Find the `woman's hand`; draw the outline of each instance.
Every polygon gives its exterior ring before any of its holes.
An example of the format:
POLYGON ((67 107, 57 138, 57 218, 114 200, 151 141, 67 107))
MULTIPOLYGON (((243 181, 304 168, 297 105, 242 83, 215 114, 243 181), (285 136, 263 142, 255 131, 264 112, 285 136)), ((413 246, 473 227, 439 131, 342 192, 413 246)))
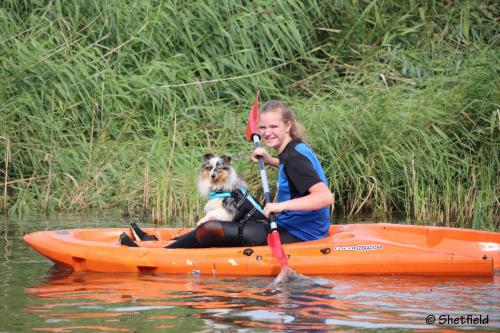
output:
POLYGON ((269 218, 270 214, 273 213, 280 213, 286 210, 285 202, 280 202, 282 203, 270 203, 266 204, 263 211, 266 218, 269 218))
POLYGON ((267 165, 277 167, 279 166, 279 160, 275 158, 272 157, 264 148, 260 147, 255 149, 254 150, 251 154, 251 158, 253 162, 258 162, 259 157, 262 157, 264 164, 267 165))

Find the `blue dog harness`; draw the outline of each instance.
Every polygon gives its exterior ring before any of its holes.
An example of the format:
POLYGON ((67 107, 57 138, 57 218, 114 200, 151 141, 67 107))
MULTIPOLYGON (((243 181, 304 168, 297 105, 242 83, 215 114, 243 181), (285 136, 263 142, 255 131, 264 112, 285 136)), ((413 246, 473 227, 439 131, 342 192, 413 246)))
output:
POLYGON ((251 196, 245 188, 241 188, 237 190, 232 192, 215 191, 209 193, 209 200, 220 198, 225 199, 230 198, 234 199, 236 203, 236 214, 234 220, 235 221, 261 220, 266 219, 262 207, 253 196, 251 196))

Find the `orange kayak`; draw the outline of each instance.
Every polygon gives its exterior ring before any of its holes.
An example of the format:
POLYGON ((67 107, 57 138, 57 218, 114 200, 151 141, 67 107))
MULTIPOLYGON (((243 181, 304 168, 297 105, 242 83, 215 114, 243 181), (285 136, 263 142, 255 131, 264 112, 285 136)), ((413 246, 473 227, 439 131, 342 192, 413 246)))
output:
MULTIPOLYGON (((331 225, 329 236, 320 240, 282 245, 289 258, 289 265, 297 272, 308 275, 358 274, 367 275, 405 274, 418 275, 493 275, 496 270, 500 270, 500 233, 451 228, 389 224, 375 224, 331 225)), ((157 236, 159 240, 138 242, 140 247, 128 247, 118 244, 119 235, 129 229, 105 228, 101 229, 78 229, 35 232, 24 236, 24 240, 37 251, 56 263, 76 271, 117 272, 137 272, 175 274, 183 273, 233 275, 251 275, 270 276, 280 273, 280 264, 267 246, 193 249, 163 249, 174 238, 192 230, 188 228, 158 228, 144 229, 149 233, 157 236)))

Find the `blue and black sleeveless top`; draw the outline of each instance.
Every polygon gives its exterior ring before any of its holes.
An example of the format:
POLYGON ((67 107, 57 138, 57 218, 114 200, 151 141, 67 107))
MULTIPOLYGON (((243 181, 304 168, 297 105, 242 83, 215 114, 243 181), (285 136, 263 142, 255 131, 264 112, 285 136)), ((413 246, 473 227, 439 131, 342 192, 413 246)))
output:
MULTIPOLYGON (((279 156, 278 195, 278 202, 284 201, 305 196, 310 193, 307 191, 314 185, 321 182, 328 186, 328 182, 321 165, 311 148, 299 139, 293 139, 285 148, 279 156)), ((279 229, 286 230, 294 236, 304 241, 320 239, 328 236, 330 221, 330 207, 326 207, 317 210, 295 211, 285 211, 277 215, 276 219, 279 229)))

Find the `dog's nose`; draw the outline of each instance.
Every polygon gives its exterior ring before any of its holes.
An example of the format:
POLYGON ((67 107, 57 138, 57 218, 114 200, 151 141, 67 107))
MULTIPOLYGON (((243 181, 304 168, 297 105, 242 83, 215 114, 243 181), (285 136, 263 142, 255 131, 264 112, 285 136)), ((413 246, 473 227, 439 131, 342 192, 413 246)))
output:
POLYGON ((216 177, 216 174, 215 173, 211 173, 210 176, 210 177, 213 181, 216 177))

